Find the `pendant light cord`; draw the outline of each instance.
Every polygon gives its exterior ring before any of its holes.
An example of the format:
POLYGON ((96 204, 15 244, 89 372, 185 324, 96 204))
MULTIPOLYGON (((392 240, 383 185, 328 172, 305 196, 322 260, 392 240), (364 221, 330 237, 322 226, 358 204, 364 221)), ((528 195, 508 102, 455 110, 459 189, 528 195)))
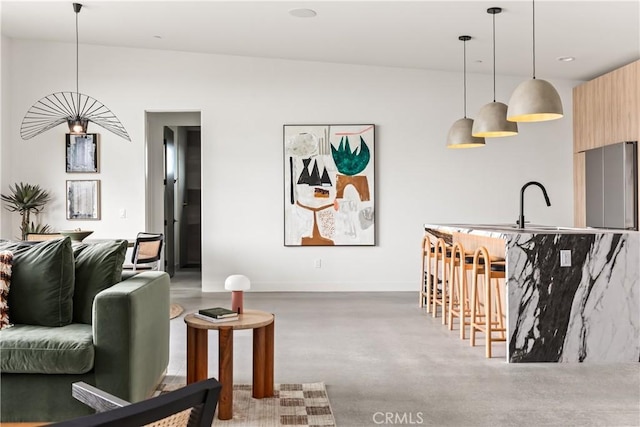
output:
POLYGON ((463 101, 464 109, 464 118, 467 118, 467 95, 466 74, 466 41, 467 40, 463 39, 463 83, 464 103, 463 101))
POLYGON ((493 102, 496 102, 496 75, 495 71, 496 67, 496 50, 495 43, 496 45, 495 38, 495 13, 492 14, 493 20, 493 102))
POLYGON ((78 102, 77 109, 77 115, 79 118, 80 107, 80 103, 79 80, 79 41, 78 22, 78 18, 79 10, 76 13, 76 90, 78 102))
POLYGON ((533 43, 532 55, 533 69, 533 79, 537 78, 536 77, 536 72, 535 63, 536 65, 535 50, 536 49, 535 42, 536 38, 535 31, 535 0, 532 0, 532 13, 533 43))

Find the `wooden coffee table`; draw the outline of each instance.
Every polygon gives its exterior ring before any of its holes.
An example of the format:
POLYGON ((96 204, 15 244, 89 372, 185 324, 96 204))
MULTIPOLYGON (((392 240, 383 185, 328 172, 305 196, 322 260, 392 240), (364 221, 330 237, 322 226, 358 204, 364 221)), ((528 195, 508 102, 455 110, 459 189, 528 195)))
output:
POLYGON ((270 313, 256 310, 244 310, 237 320, 219 323, 214 323, 200 319, 192 314, 185 315, 184 321, 187 325, 187 384, 203 380, 208 378, 208 331, 212 329, 218 330, 219 350, 219 365, 218 380, 222 386, 218 407, 218 418, 222 420, 232 419, 233 395, 233 331, 237 329, 253 329, 253 387, 252 396, 259 399, 274 396, 274 315, 270 313))

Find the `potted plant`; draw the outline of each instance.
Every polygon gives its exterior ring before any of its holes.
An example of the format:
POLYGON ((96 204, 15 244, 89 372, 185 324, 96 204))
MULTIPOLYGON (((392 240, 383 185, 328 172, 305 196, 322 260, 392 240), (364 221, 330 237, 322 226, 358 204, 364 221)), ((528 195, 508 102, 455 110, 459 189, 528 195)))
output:
POLYGON ((22 217, 20 229, 22 240, 26 240, 27 233, 46 233, 51 231, 50 225, 35 224, 30 219, 31 213, 37 214, 43 210, 45 204, 50 200, 50 194, 38 185, 24 184, 21 182, 9 187, 11 194, 9 195, 0 194, 1 200, 7 204, 6 209, 12 212, 18 212, 22 217))

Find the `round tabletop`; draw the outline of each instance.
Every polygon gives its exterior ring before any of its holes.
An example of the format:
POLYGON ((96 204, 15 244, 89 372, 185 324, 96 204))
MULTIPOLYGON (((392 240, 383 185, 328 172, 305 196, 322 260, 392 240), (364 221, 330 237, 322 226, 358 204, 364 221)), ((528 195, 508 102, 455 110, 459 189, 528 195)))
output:
POLYGON ((274 314, 257 310, 247 310, 246 308, 237 320, 222 322, 211 322, 197 317, 193 314, 189 314, 184 317, 184 321, 188 326, 199 329, 215 329, 215 330, 223 328, 240 329, 250 329, 259 328, 271 324, 274 320, 274 314))

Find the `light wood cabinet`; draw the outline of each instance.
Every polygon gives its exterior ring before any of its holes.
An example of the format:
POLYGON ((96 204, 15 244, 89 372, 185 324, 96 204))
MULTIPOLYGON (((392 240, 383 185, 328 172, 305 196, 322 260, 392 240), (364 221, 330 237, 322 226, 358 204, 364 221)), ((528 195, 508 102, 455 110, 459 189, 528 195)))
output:
POLYGON ((640 61, 636 61, 574 88, 573 93, 574 141, 574 153, 625 141, 637 141, 640 134, 640 61))
POLYGON ((585 162, 584 151, 621 142, 640 140, 640 60, 639 60, 578 86, 573 89, 574 173, 574 226, 584 226, 586 221, 585 208, 585 162))
POLYGON ((638 73, 638 68, 640 65, 640 60, 607 74, 603 76, 604 84, 605 113, 604 130, 604 145, 607 145, 625 141, 634 141, 638 140, 639 130, 639 121, 640 111, 638 108, 638 89, 640 77, 638 73))
POLYGON ((603 103, 603 89, 604 85, 602 79, 597 79, 593 81, 585 83, 573 89, 573 105, 574 153, 579 152, 598 147, 603 139, 604 128, 603 103))

